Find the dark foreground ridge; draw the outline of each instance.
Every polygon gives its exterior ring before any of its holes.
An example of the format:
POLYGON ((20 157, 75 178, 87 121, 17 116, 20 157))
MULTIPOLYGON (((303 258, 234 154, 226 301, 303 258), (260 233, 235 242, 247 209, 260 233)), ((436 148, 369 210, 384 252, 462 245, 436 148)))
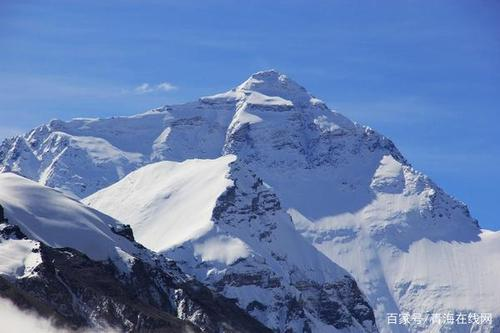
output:
MULTIPOLYGON (((33 311, 45 318, 50 318, 56 327, 74 330, 83 328, 96 329, 112 328, 125 332, 247 332, 271 332, 270 330, 248 315, 230 300, 214 293, 195 280, 187 280, 180 283, 174 278, 155 266, 140 260, 135 262, 129 275, 125 276, 110 262, 97 262, 78 251, 70 248, 52 248, 40 242, 38 248, 32 250, 40 253, 43 262, 35 268, 33 275, 12 280, 0 276, 0 297, 9 299, 21 309, 33 311)), ((17 241, 27 238, 18 227, 4 222, 0 232, 1 241, 17 241)), ((173 272, 177 269, 174 263, 170 263, 173 272)))

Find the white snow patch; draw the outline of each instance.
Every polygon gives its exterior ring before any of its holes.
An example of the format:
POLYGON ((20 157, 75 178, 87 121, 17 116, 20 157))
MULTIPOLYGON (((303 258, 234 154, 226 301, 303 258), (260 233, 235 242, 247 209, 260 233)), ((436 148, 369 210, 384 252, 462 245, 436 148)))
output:
POLYGON ((314 124, 315 124, 323 131, 334 132, 342 130, 342 127, 328 119, 328 118, 325 114, 314 119, 314 124))
POLYGON ((117 247, 116 248, 116 254, 117 254, 115 258, 111 258, 116 267, 124 274, 126 274, 130 273, 135 262, 136 258, 128 253, 117 247))
POLYGON ((125 159, 129 160, 129 161, 138 163, 142 161, 142 154, 136 153, 125 152, 117 148, 112 145, 107 141, 103 139, 95 137, 75 136, 71 136, 71 142, 74 146, 79 148, 87 152, 94 160, 99 161, 103 161, 125 159))
POLYGON ((379 191, 384 192, 393 193, 403 191, 405 183, 402 164, 394 159, 391 155, 385 155, 382 159, 379 166, 374 174, 373 179, 371 184, 371 188, 379 191))
POLYGON ((138 241, 151 249, 158 252, 165 251, 188 240, 194 240, 206 234, 213 226, 211 219, 213 210, 217 199, 233 182, 225 177, 229 170, 229 164, 235 160, 235 156, 229 155, 213 160, 189 160, 182 162, 160 162, 148 165, 130 174, 121 181, 83 200, 93 207, 110 215, 131 226, 138 241))
POLYGON ((289 107, 293 106, 293 103, 289 100, 276 96, 269 96, 262 94, 258 92, 251 92, 246 99, 246 102, 249 104, 267 106, 289 106, 289 107))
POLYGON ((239 125, 247 123, 250 124, 254 124, 263 121, 262 118, 254 114, 250 113, 244 109, 240 109, 235 115, 235 121, 230 125, 232 126, 236 126, 236 122, 239 125))
POLYGON ((36 246, 36 242, 29 240, 6 240, 0 239, 0 275, 5 275, 13 277, 19 277, 30 274, 31 270, 42 262, 39 253, 33 253, 32 250, 36 246))
MULTIPOLYGON (((77 201, 66 196, 60 192, 11 173, 0 174, 0 204, 5 208, 5 216, 9 219, 9 223, 16 225, 31 239, 40 241, 52 247, 71 247, 84 253, 94 260, 105 260, 116 256, 116 246, 130 253, 138 251, 129 240, 112 232, 110 228, 119 224, 114 219, 90 208, 77 201)), ((22 247, 16 246, 18 251, 25 252, 22 247)))
POLYGON ((240 258, 245 258, 250 255, 250 251, 247 245, 239 239, 223 235, 218 235, 207 240, 202 243, 196 244, 194 246, 194 254, 197 256, 201 256, 202 261, 218 261, 227 265, 230 265, 240 258))

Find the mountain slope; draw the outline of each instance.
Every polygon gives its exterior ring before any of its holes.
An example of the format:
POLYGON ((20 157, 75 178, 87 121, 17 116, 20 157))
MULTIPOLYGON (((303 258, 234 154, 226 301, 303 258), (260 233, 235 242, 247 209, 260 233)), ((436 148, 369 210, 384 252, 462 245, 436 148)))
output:
POLYGON ((85 198, 84 202, 95 206, 98 210, 118 213, 128 221, 134 223, 133 227, 134 233, 138 240, 154 251, 161 252, 183 243, 194 238, 198 238, 213 228, 212 215, 217 199, 233 182, 224 176, 229 172, 229 164, 234 160, 234 156, 227 156, 214 160, 189 160, 181 163, 168 161, 155 163, 144 167, 115 184, 112 189, 106 188, 101 196, 85 198))
MULTIPOLYGON (((350 271, 360 284, 380 315, 379 324, 382 320, 382 314, 394 313, 440 314, 444 316, 450 313, 456 318, 460 313, 471 314, 486 313, 498 318, 500 309, 496 301, 500 295, 494 285, 499 275, 500 267, 495 263, 499 260, 500 233, 479 230, 476 220, 471 218, 465 206, 451 198, 424 176, 386 155, 375 172, 371 186, 376 198, 359 211, 323 217, 319 219, 307 218, 295 208, 290 208, 290 213, 293 217, 297 227, 318 249, 350 271)), ((491 332, 498 328, 498 319, 492 323, 485 321, 480 324, 468 322, 457 325, 444 325, 438 321, 433 323, 429 321, 420 325, 386 327, 386 331, 399 332, 417 331, 420 327, 423 331, 491 332)))
POLYGON ((500 273, 491 266, 492 255, 497 262, 500 251, 490 255, 488 250, 495 247, 496 234, 486 237, 468 211, 467 207, 449 196, 425 176, 413 169, 390 141, 372 130, 353 123, 334 113, 325 116, 312 96, 301 94, 290 96, 288 78, 275 72, 257 73, 243 85, 246 89, 264 93, 271 87, 282 86, 282 90, 273 89, 273 97, 290 100, 294 106, 281 109, 264 106, 240 103, 247 115, 237 121, 237 125, 229 128, 224 151, 235 155, 272 187, 299 230, 322 252, 352 273, 376 310, 378 326, 388 332, 423 330, 481 331, 488 332, 494 329, 490 323, 469 323, 451 326, 441 323, 425 323, 411 327, 387 325, 386 313, 490 313, 498 319, 500 307, 492 300, 500 296, 493 285, 500 273), (464 261, 478 268, 475 278, 461 270, 464 261), (426 246, 441 254, 430 257, 426 246), (483 259, 477 260, 473 254, 481 251, 483 259), (462 260, 460 255, 469 256, 462 260), (309 104, 303 102, 309 98, 309 104))
MULTIPOLYGON (((191 158, 214 159, 226 155, 236 155, 238 162, 271 187, 281 206, 291 217, 296 228, 319 250, 353 275, 375 311, 379 328, 384 332, 426 331, 488 332, 499 328, 500 307, 492 300, 500 298, 499 289, 492 287, 498 278, 496 266, 498 234, 482 231, 464 204, 451 197, 424 175, 413 169, 391 141, 369 128, 352 122, 338 113, 330 111, 323 103, 287 77, 275 71, 257 72, 236 88, 224 93, 206 97, 189 104, 162 107, 138 116, 107 119, 56 121, 40 127, 23 136, 4 141, 0 149, 0 170, 12 170, 45 184, 62 189, 83 197, 112 184, 132 170, 149 163, 165 160, 181 162, 191 158), (491 313, 494 322, 450 326, 445 323, 424 323, 421 328, 387 324, 387 313, 407 312, 443 313, 491 313), (101 145, 112 146, 113 153, 106 153, 97 158, 92 149, 101 145), (54 139, 62 135, 79 140, 83 137, 95 143, 86 146, 70 140, 54 139), (475 270, 464 269, 464 262, 475 270)), ((188 206, 189 215, 179 211, 180 216, 205 220, 211 206, 203 204, 203 212, 198 218, 188 206)), ((167 247, 172 245, 168 236, 162 235, 154 246, 160 249, 163 236, 167 247)), ((199 237, 194 230, 185 233, 185 237, 199 237)), ((186 196, 190 197, 190 187, 181 186, 186 196)), ((230 179, 237 181, 239 176, 235 173, 230 179)), ((239 212, 244 216, 249 217, 250 212, 239 212)))
POLYGON ((232 156, 228 155, 214 160, 190 160, 183 162, 160 162, 142 168, 132 173, 116 184, 97 193, 85 200, 88 204, 130 224, 143 244, 176 260, 182 268, 227 297, 237 299, 239 305, 268 326, 283 332, 290 330, 294 332, 306 331, 319 332, 347 331, 364 332, 376 331, 372 311, 354 282, 345 271, 326 258, 297 233, 288 215, 281 209, 279 200, 267 185, 232 156))
POLYGON ((115 182, 133 170, 148 163, 165 159, 179 161, 193 157, 212 158, 218 156, 221 152, 227 126, 232 116, 231 111, 219 106, 214 107, 207 103, 191 103, 173 108, 167 107, 159 108, 137 116, 105 119, 77 119, 67 122, 56 120, 32 130, 25 135, 5 140, 0 147, 0 172, 14 172, 51 187, 56 188, 80 197, 84 197, 115 182))
POLYGON ((153 253, 134 241, 130 228, 54 190, 10 173, 0 174, 0 204, 7 219, 0 222, 0 296, 9 298, 20 307, 36 310, 42 315, 54 317, 57 324, 71 328, 89 327, 98 330, 108 327, 115 327, 121 331, 133 332, 148 331, 195 332, 242 332, 269 331, 265 327, 242 311, 231 301, 211 292, 200 283, 184 274, 173 262, 153 253))

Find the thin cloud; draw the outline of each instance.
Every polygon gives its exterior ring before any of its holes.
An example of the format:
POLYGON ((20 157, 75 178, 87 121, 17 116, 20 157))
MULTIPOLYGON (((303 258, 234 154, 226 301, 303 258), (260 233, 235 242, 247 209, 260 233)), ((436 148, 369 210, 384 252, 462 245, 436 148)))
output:
MULTIPOLYGON (((77 330, 68 330, 55 327, 50 319, 43 318, 31 311, 21 310, 9 300, 0 298, 0 321, 2 329, 2 332, 21 333, 27 332, 36 333, 90 333, 96 331, 92 329, 86 330, 87 329, 77 330)), ((109 328, 108 328, 98 330, 104 333, 118 333, 120 331, 109 328)))
POLYGON ((156 85, 152 85, 148 83, 144 83, 134 88, 134 92, 138 94, 144 94, 156 92, 169 92, 178 89, 178 87, 168 82, 163 82, 156 85))
POLYGON ((149 93, 153 91, 154 91, 152 87, 147 83, 143 83, 135 88, 134 91, 139 94, 149 93))
POLYGON ((170 91, 175 90, 178 88, 172 84, 167 82, 164 82, 157 85, 157 89, 160 90, 167 92, 170 91))

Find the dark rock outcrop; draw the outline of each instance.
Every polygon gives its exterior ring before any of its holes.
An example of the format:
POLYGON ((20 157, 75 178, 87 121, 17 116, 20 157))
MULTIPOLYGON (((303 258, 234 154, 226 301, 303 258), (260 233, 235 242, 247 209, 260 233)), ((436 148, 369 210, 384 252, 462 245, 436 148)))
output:
MULTIPOLYGON (((232 332, 237 333, 269 332, 271 331, 238 307, 233 301, 215 293, 200 283, 184 275, 174 263, 160 256, 151 255, 150 260, 135 258, 129 272, 123 272, 111 261, 95 261, 75 249, 67 248, 53 248, 37 241, 31 251, 40 255, 41 261, 30 274, 15 277, 9 276, 0 276, 0 297, 8 298, 21 309, 33 311, 45 318, 50 318, 56 326, 72 330, 83 328, 99 330, 110 327, 122 332, 232 332)), ((18 226, 2 223, 0 238, 0 242, 30 242, 18 226)))

